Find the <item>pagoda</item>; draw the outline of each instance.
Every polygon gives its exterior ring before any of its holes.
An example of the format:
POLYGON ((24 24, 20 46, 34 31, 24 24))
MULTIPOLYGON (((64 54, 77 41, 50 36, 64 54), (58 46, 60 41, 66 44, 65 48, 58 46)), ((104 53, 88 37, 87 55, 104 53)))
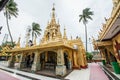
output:
MULTIPOLYGON (((41 40, 39 45, 36 45, 36 38, 34 41, 33 46, 26 46, 25 48, 21 48, 19 43, 21 42, 19 41, 18 40, 19 44, 18 42, 19 45, 13 49, 8 51, 12 55, 9 61, 9 63, 8 67, 14 67, 15 61, 14 55, 15 56, 19 55, 19 60, 20 58, 17 68, 21 70, 27 68, 28 68, 33 72, 41 71, 49 69, 49 70, 54 71, 54 74, 57 75, 62 76, 66 75, 68 70, 76 69, 87 68, 87 63, 85 51, 83 43, 80 38, 76 37, 76 39, 68 39, 67 36, 66 30, 64 27, 64 32, 62 36, 60 29, 60 25, 59 22, 56 22, 55 9, 55 8, 53 5, 51 19, 47 24, 45 31, 44 29, 44 34, 41 40)), ((28 41, 27 39, 26 41, 28 41)))

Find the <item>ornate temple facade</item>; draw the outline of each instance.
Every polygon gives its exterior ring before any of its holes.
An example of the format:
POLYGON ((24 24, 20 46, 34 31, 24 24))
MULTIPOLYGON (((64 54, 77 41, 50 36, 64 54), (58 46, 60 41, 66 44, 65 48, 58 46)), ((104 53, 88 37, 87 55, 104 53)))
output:
POLYGON ((95 40, 93 39, 94 50, 95 49, 97 50, 98 48, 102 56, 102 59, 106 61, 106 63, 111 65, 111 62, 118 62, 120 65, 120 0, 113 0, 113 9, 111 15, 111 16, 109 19, 105 19, 106 23, 104 24, 103 25, 103 26, 99 33, 98 40, 95 40))
POLYGON ((44 32, 43 39, 42 37, 41 41, 39 45, 36 45, 36 38, 34 41, 33 46, 28 46, 28 44, 27 43, 25 48, 21 48, 20 45, 20 37, 17 44, 15 48, 6 52, 11 53, 12 56, 11 57, 8 64, 9 64, 8 67, 12 67, 14 66, 16 57, 14 56, 18 56, 19 58, 19 60, 17 68, 21 70, 21 69, 28 68, 32 71, 36 72, 37 71, 46 70, 44 69, 49 68, 49 70, 53 70, 54 71, 56 75, 64 76, 67 72, 67 70, 71 69, 78 69, 85 68, 87 67, 87 63, 86 59, 85 50, 82 42, 80 38, 72 39, 71 37, 70 41, 67 37, 66 33, 66 29, 64 29, 64 32, 62 36, 60 29, 60 25, 59 22, 56 22, 55 12, 55 8, 53 6, 52 10, 52 14, 50 22, 48 22, 47 26, 44 32))

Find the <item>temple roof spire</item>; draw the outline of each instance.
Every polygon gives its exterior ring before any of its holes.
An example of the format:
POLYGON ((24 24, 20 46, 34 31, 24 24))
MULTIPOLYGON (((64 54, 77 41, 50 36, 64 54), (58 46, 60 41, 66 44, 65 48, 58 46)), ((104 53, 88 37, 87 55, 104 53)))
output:
POLYGON ((64 26, 64 32, 63 39, 67 39, 66 32, 66 28, 64 26))
POLYGON ((53 2, 52 14, 51 24, 55 24, 56 23, 55 16, 55 6, 54 8, 55 4, 53 2))
POLYGON ((18 37, 18 42, 16 44, 16 48, 20 48, 20 46, 21 34, 19 38, 18 37))
POLYGON ((112 0, 113 4, 113 7, 116 8, 119 1, 120 0, 112 0))
POLYGON ((53 2, 52 14, 52 18, 55 18, 55 6, 54 8, 55 4, 53 2))

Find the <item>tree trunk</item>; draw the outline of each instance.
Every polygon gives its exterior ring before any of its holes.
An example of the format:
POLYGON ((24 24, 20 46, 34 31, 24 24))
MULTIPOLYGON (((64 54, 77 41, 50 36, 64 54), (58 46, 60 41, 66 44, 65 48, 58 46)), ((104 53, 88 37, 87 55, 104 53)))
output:
POLYGON ((32 30, 32 32, 32 43, 33 41, 34 34, 32 30))
POLYGON ((87 46, 87 28, 86 24, 84 24, 85 26, 85 32, 86 44, 86 53, 88 51, 87 46))
POLYGON ((12 45, 13 47, 14 43, 13 45, 13 40, 10 30, 8 20, 8 15, 6 11, 6 21, 9 34, 11 39, 12 45))

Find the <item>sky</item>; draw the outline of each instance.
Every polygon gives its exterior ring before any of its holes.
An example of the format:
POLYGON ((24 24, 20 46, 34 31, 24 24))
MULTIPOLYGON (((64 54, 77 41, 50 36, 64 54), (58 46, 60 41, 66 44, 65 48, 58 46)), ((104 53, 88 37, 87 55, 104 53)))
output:
MULTIPOLYGON (((112 0, 13 0, 19 5, 17 6, 19 10, 17 18, 13 17, 12 18, 9 22, 10 28, 12 34, 13 40, 17 42, 19 37, 21 36, 21 45, 24 46, 25 42, 25 36, 27 27, 32 25, 32 21, 33 22, 39 23, 42 30, 41 35, 41 36, 37 38, 37 42, 39 43, 41 38, 43 37, 44 31, 47 25, 48 21, 52 20, 51 19, 51 15, 52 11, 53 3, 55 4, 55 8, 56 20, 57 22, 59 20, 61 32, 63 33, 64 27, 66 28, 67 36, 69 38, 72 36, 74 39, 77 36, 81 37, 82 40, 85 45, 85 37, 84 26, 81 21, 81 23, 79 23, 79 15, 82 14, 82 10, 86 8, 90 8, 90 10, 94 12, 94 15, 92 16, 93 20, 92 21, 90 20, 87 25, 88 33, 88 49, 89 51, 93 51, 92 44, 91 45, 91 40, 92 36, 96 38, 94 39, 97 39, 98 33, 102 27, 102 23, 105 23, 105 17, 108 18, 111 16, 111 12, 113 7, 112 0)), ((8 34, 8 32, 6 24, 6 20, 4 16, 3 11, 1 11, 0 14, 0 26, 3 26, 0 36, 0 45, 2 42, 5 34, 8 34)), ((10 38, 8 38, 8 41, 10 41, 10 38)))

